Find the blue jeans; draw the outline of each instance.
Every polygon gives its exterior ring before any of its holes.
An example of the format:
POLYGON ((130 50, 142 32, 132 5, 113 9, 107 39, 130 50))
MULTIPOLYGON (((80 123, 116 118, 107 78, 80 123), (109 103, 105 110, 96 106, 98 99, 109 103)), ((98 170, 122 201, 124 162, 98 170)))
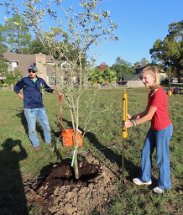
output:
POLYGON ((36 120, 38 121, 42 128, 43 129, 45 142, 48 144, 51 143, 51 139, 50 128, 47 115, 44 108, 26 109, 25 107, 24 112, 28 125, 28 131, 29 139, 30 139, 33 146, 34 147, 40 146, 39 145, 39 140, 37 135, 36 126, 36 120))
POLYGON ((166 189, 170 189, 171 185, 170 173, 170 169, 169 148, 169 143, 173 133, 173 126, 171 125, 164 129, 159 131, 153 130, 150 128, 146 137, 142 151, 141 166, 141 175, 140 179, 144 182, 147 182, 151 180, 151 176, 152 174, 151 170, 152 164, 152 154, 155 147, 156 147, 156 155, 157 165, 159 170, 158 187, 165 190, 166 189))

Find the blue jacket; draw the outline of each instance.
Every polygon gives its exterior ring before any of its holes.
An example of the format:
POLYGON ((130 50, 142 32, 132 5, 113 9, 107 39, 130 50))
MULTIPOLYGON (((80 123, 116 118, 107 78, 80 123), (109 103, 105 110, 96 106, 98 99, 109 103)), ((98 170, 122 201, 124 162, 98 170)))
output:
POLYGON ((49 87, 43 79, 39 77, 37 77, 37 79, 35 83, 32 81, 30 77, 23 77, 14 87, 14 91, 18 94, 23 88, 24 104, 24 108, 34 109, 35 108, 42 108, 44 107, 43 103, 42 94, 42 88, 46 91, 52 93, 53 91, 53 89, 49 87))

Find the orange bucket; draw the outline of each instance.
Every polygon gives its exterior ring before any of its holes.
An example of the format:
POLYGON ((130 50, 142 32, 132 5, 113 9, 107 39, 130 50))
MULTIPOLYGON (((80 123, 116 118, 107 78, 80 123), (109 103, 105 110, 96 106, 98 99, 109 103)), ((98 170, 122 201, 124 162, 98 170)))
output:
MULTIPOLYGON (((64 129, 61 133, 62 138, 63 146, 67 147, 71 147, 74 146, 74 142, 75 142, 74 140, 75 136, 74 129, 68 128, 70 129, 64 129)), ((78 141, 78 146, 81 147, 82 147, 82 141, 83 143, 82 138, 82 133, 81 135, 80 131, 78 131, 78 137, 77 135, 78 141)))

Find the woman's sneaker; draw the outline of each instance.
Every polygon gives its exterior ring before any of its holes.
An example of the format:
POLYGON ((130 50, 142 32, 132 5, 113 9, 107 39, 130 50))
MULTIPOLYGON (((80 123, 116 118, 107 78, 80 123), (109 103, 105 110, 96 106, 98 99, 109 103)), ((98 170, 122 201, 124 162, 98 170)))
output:
POLYGON ((153 192, 158 193, 156 194, 160 194, 164 193, 164 190, 159 187, 155 187, 153 190, 153 192))
POLYGON ((142 181, 138 178, 134 178, 133 180, 133 184, 134 183, 137 185, 151 185, 152 183, 151 179, 149 182, 144 182, 142 181))

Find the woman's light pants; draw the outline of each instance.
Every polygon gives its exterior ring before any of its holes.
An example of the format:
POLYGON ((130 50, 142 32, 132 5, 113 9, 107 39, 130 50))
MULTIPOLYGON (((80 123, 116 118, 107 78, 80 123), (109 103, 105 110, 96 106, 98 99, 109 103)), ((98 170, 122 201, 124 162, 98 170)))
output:
POLYGON ((144 182, 147 182, 151 180, 152 172, 151 173, 152 161, 152 154, 155 147, 156 147, 156 155, 157 165, 159 169, 158 187, 162 189, 170 189, 171 186, 170 169, 169 146, 170 140, 172 136, 173 132, 173 126, 171 125, 166 128, 162 130, 158 131, 150 129, 149 130, 145 140, 144 145, 142 150, 141 167, 141 175, 140 179, 144 182))

